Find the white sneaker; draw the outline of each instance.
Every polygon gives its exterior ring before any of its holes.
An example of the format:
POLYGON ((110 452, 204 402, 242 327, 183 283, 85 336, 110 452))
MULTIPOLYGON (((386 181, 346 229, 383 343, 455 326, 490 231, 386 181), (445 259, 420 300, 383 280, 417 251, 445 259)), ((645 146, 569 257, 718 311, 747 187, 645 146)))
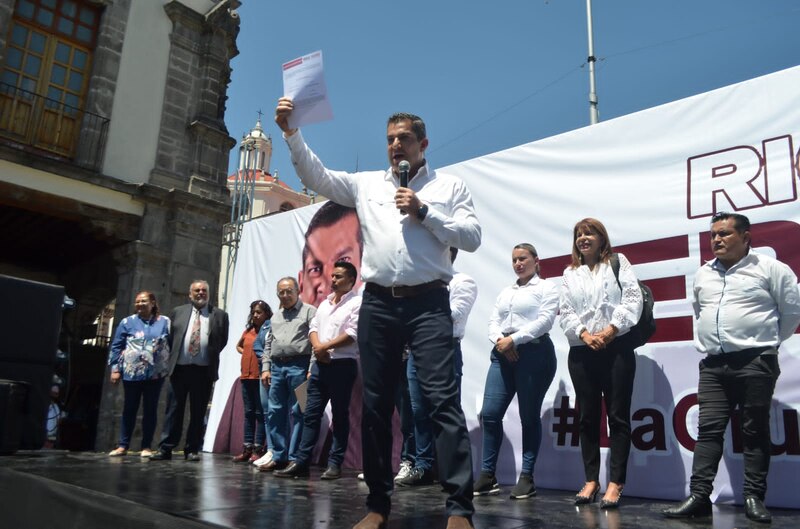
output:
POLYGON ((272 461, 273 457, 273 452, 269 449, 262 457, 253 462, 253 466, 254 465, 259 468, 263 466, 272 461))
POLYGON ((358 474, 357 475, 357 479, 361 481, 363 481, 365 480, 364 473, 362 472, 358 474))
POLYGON ((413 463, 409 461, 403 460, 401 462, 399 470, 397 474, 394 478, 394 483, 410 475, 413 469, 413 463))

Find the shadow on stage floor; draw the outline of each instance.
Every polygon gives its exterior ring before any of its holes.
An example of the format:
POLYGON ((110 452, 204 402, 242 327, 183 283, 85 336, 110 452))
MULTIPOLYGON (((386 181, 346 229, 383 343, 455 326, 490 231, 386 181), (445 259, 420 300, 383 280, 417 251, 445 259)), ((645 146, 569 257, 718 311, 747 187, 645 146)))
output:
MULTIPOLYGON (((343 479, 328 482, 318 480, 322 469, 313 469, 311 479, 287 480, 256 471, 252 466, 232 463, 229 456, 204 454, 201 462, 185 462, 178 453, 173 461, 159 462, 142 460, 136 455, 111 459, 104 454, 39 451, 0 457, 0 528, 58 529, 77 528, 144 529, 148 528, 195 529, 214 527, 237 528, 350 528, 363 516, 367 486, 356 479, 355 471, 345 471, 343 479)), ((475 498, 476 514, 474 520, 476 529, 569 528, 594 529, 635 529, 644 528, 727 529, 765 526, 747 521, 740 506, 715 506, 713 518, 698 522, 666 520, 659 514, 666 502, 624 497, 619 511, 601 511, 596 504, 578 508, 571 504, 572 491, 540 490, 536 498, 518 501, 509 500, 505 488, 500 496, 475 498)), ((396 490, 393 499, 393 510, 388 529, 445 529, 444 495, 438 485, 396 490)), ((800 511, 773 509, 773 529, 797 528, 800 523, 800 511)))

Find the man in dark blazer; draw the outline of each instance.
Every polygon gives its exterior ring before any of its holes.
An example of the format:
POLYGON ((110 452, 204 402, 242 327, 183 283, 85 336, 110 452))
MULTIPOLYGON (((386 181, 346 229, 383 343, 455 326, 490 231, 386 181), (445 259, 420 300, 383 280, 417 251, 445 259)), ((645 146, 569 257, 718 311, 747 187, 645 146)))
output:
POLYGON ((190 418, 184 451, 185 460, 199 461, 199 451, 202 446, 204 420, 213 384, 218 378, 219 357, 228 340, 229 320, 226 312, 209 304, 209 284, 203 280, 196 280, 190 286, 189 298, 191 303, 176 307, 171 314, 172 329, 170 335, 170 375, 168 388, 165 420, 162 437, 158 452, 152 456, 152 460, 171 460, 173 450, 180 442, 184 420, 186 402, 188 396, 190 418))

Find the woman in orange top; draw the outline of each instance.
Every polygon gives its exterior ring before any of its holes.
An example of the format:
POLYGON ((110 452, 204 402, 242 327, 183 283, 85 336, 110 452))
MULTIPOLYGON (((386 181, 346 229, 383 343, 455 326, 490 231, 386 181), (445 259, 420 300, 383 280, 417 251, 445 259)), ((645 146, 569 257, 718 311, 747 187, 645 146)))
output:
POLYGON ((260 458, 264 454, 265 436, 264 414, 261 403, 260 392, 261 359, 254 350, 254 345, 257 340, 264 338, 269 331, 270 325, 269 321, 273 314, 268 304, 260 299, 250 304, 250 313, 245 331, 237 344, 236 349, 241 355, 241 374, 240 378, 244 408, 244 451, 233 458, 233 462, 252 462, 260 458))

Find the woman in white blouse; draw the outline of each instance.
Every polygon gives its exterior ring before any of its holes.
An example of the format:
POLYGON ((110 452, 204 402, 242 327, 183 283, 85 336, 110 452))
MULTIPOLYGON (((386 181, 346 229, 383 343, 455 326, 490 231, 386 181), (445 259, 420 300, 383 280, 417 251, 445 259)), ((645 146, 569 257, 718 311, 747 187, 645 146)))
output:
POLYGON ((576 223, 573 231, 572 264, 564 271, 560 305, 560 324, 570 344, 568 366, 580 412, 580 441, 586 479, 586 483, 575 498, 575 504, 593 503, 599 491, 601 404, 605 398, 610 438, 609 482, 601 503, 601 508, 617 508, 626 478, 627 464, 630 448, 630 408, 636 364, 635 354, 628 333, 638 320, 642 310, 642 296, 630 263, 622 254, 614 254, 605 227, 597 219, 587 218, 576 223), (617 281, 611 262, 614 255, 619 259, 619 277, 617 281))
POLYGON ((553 345, 548 334, 555 320, 559 301, 558 287, 538 277, 539 262, 536 250, 532 245, 525 243, 515 246, 512 252, 512 267, 518 279, 514 284, 502 290, 498 297, 489 322, 489 339, 494 345, 491 351, 491 363, 487 376, 481 413, 483 444, 481 473, 474 485, 474 495, 498 494, 500 490, 495 477, 496 464, 503 437, 502 419, 515 394, 518 396, 519 413, 522 425, 522 466, 518 482, 509 496, 513 499, 529 498, 536 494, 533 472, 541 441, 541 408, 544 397, 555 375, 556 359, 553 345))

